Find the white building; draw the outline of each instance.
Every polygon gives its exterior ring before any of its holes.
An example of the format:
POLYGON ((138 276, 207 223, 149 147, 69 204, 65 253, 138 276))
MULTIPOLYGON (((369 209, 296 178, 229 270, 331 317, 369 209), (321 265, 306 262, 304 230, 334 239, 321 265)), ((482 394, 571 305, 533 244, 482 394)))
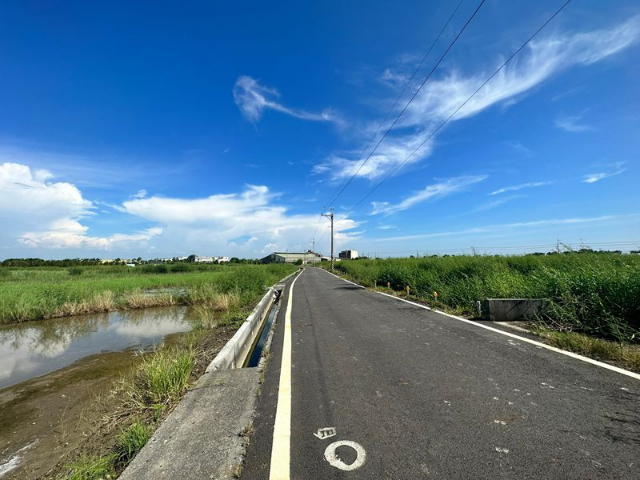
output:
POLYGON ((221 256, 219 257, 215 257, 217 263, 228 263, 230 260, 230 258, 225 256, 221 256))
POLYGON ((210 256, 195 256, 195 263, 214 263, 214 258, 210 256))
POLYGON ((339 254, 339 258, 342 259, 354 259, 358 258, 358 252, 355 250, 344 250, 346 251, 341 251, 339 254))

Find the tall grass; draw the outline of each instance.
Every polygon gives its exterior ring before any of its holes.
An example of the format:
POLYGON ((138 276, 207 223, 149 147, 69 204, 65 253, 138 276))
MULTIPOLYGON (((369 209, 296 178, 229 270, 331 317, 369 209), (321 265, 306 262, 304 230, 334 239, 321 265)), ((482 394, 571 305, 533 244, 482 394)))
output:
POLYGON ((550 298, 550 308, 543 320, 556 329, 564 331, 578 331, 617 340, 638 341, 640 328, 640 256, 610 253, 572 253, 543 256, 515 256, 511 257, 467 256, 345 261, 336 263, 336 268, 362 285, 404 291, 408 285, 412 295, 433 305, 445 307, 459 313, 472 313, 476 301, 486 298, 550 298))
POLYGON ((111 455, 99 457, 83 455, 80 459, 69 465, 66 480, 104 480, 110 478, 115 478, 115 469, 114 467, 115 455, 111 455))
POLYGON ((144 359, 134 377, 134 388, 132 395, 136 402, 143 406, 149 406, 167 404, 179 398, 187 388, 190 376, 195 363, 195 355, 192 349, 163 349, 144 359))
POLYGON ((174 271, 172 266, 167 273, 147 272, 127 267, 74 267, 83 269, 82 275, 69 275, 68 269, 45 267, 14 269, 0 268, 4 274, 0 276, 0 323, 10 323, 105 311, 123 308, 141 308, 152 306, 183 304, 195 305, 210 302, 223 301, 219 294, 233 295, 226 300, 233 302, 236 297, 243 303, 254 300, 265 288, 295 270, 292 265, 239 265, 213 267, 183 271, 174 271), (150 294, 147 290, 166 290, 150 294))

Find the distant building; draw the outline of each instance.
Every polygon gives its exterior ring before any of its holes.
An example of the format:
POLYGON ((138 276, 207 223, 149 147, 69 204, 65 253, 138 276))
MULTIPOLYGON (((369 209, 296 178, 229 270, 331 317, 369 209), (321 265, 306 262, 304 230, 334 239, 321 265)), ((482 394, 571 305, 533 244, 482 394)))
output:
POLYGON ((226 263, 230 262, 230 258, 225 256, 221 256, 219 257, 215 257, 216 262, 219 263, 226 263))
POLYGON ((197 263, 214 263, 214 258, 210 256, 195 256, 194 262, 197 263))
POLYGON ((346 251, 341 251, 339 254, 339 258, 342 259, 354 259, 358 258, 358 252, 355 250, 344 250, 346 251))
POLYGON ((306 252, 299 253, 279 252, 275 252, 261 259, 261 263, 294 263, 300 260, 304 263, 317 263, 323 260, 320 254, 310 251, 306 252))

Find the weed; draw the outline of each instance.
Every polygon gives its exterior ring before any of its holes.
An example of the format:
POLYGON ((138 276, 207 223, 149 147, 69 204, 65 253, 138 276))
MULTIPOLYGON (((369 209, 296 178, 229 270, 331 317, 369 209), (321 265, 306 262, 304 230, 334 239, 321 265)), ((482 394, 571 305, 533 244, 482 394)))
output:
POLYGON ((611 362, 633 371, 640 372, 640 347, 633 345, 627 345, 593 337, 574 332, 558 332, 542 328, 533 329, 533 333, 543 338, 549 344, 558 348, 571 351, 589 357, 611 362))
POLYGON ((135 376, 135 390, 133 395, 141 405, 149 406, 168 403, 179 398, 185 390, 188 384, 190 375, 195 363, 195 352, 191 349, 184 350, 174 349, 163 349, 144 359, 135 376))
POLYGON ((115 472, 114 463, 116 459, 116 455, 109 455, 100 457, 84 455, 78 460, 68 466, 67 480, 101 480, 115 477, 115 472))
POLYGON ((124 467, 130 463, 130 462, 146 444, 151 437, 154 430, 149 426, 137 421, 136 421, 120 434, 116 448, 118 464, 124 467))

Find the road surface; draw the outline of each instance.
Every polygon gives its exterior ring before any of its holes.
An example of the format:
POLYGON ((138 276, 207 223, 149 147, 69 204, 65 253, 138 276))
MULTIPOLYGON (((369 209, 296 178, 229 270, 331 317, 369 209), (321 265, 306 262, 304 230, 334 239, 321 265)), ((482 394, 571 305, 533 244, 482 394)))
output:
POLYGON ((536 345, 357 287, 317 268, 308 268, 284 294, 242 479, 407 479, 428 478, 461 479, 533 478, 592 479, 640 479, 640 380, 536 345), (287 315, 290 335, 287 340, 287 315))

